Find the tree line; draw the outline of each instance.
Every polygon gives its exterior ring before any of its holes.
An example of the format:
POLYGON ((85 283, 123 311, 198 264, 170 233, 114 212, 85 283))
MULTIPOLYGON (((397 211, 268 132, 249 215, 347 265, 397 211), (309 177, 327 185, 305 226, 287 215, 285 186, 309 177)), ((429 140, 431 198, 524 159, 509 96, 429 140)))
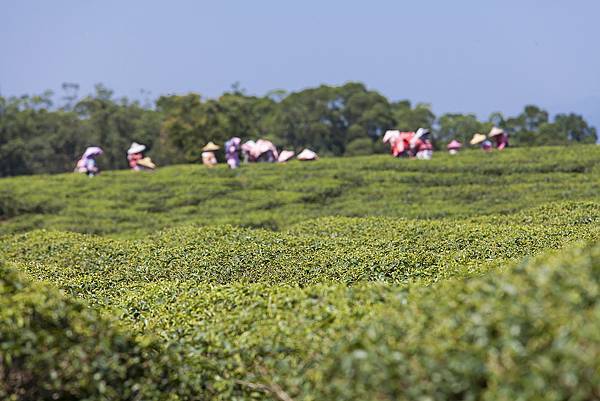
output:
POLYGON ((125 98, 116 98, 112 91, 99 83, 92 94, 80 98, 77 84, 63 84, 63 91, 58 102, 55 94, 49 91, 39 95, 0 98, 0 176, 70 171, 85 148, 94 145, 101 146, 106 153, 98 160, 103 169, 127 168, 125 152, 132 141, 146 144, 151 157, 161 165, 200 161, 202 145, 210 141, 222 143, 234 135, 244 139, 268 138, 279 147, 296 150, 308 147, 323 155, 361 155, 386 152, 380 138, 387 129, 413 131, 420 127, 431 127, 436 147, 441 148, 454 138, 464 143, 476 132, 486 133, 494 125, 503 128, 510 134, 512 146, 563 145, 574 143, 596 143, 597 131, 581 116, 573 113, 556 115, 551 119, 548 112, 534 105, 527 105, 519 115, 511 117, 496 111, 483 122, 473 114, 446 113, 437 118, 427 103, 412 104, 409 100, 393 101, 357 82, 351 82, 340 86, 324 85, 295 92, 273 91, 263 96, 250 96, 236 85, 217 99, 204 98, 196 93, 162 96, 151 104, 125 98))

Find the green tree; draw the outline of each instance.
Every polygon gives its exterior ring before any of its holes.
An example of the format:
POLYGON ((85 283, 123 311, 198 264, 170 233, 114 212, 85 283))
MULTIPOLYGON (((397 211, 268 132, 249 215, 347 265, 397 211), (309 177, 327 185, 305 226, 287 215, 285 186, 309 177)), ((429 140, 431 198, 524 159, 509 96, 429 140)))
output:
POLYGON ((596 128, 588 125, 588 123, 584 120, 582 116, 572 113, 568 114, 560 114, 556 115, 554 123, 558 129, 559 133, 570 141, 576 142, 593 144, 598 141, 598 137, 596 128))
POLYGON ((500 128, 506 129, 506 121, 504 115, 500 112, 492 112, 488 118, 488 124, 489 122, 491 126, 501 127, 500 128))
POLYGON ((563 145, 571 143, 595 143, 598 138, 596 129, 588 124, 582 116, 575 114, 557 114, 551 123, 548 112, 534 105, 526 105, 522 112, 512 118, 495 111, 486 122, 481 122, 472 114, 446 113, 437 120, 429 105, 420 103, 414 106, 407 100, 390 103, 385 97, 357 82, 350 82, 341 86, 320 86, 289 94, 280 90, 272 91, 261 97, 247 95, 239 84, 233 84, 232 90, 215 99, 203 99, 195 93, 179 96, 162 96, 156 102, 155 109, 146 96, 144 104, 124 98, 117 99, 111 90, 100 84, 96 86, 93 94, 79 99, 77 84, 64 83, 60 106, 54 105, 52 92, 8 98, 0 96, 0 176, 70 171, 85 148, 94 145, 101 146, 106 152, 98 161, 103 169, 127 168, 126 151, 132 141, 141 142, 148 146, 150 155, 162 165, 200 160, 201 147, 210 140, 221 144, 234 135, 245 139, 268 138, 280 147, 298 149, 309 147, 324 155, 364 154, 385 151, 380 139, 386 129, 415 130, 420 127, 433 127, 437 138, 444 142, 455 138, 465 142, 477 131, 485 133, 494 125, 501 127, 511 134, 511 143, 518 146, 563 145))
POLYGON ((436 138, 446 143, 454 139, 458 140, 464 144, 467 143, 474 133, 479 132, 484 132, 489 130, 491 124, 478 121, 474 114, 467 114, 449 113, 441 116, 438 120, 438 127, 436 131, 436 138))
POLYGON ((142 142, 149 147, 152 147, 160 132, 160 122, 154 111, 142 108, 137 100, 132 102, 125 98, 117 100, 113 99, 113 92, 99 83, 95 88, 95 93, 82 99, 76 104, 74 109, 84 122, 86 133, 86 146, 101 146, 105 152, 99 162, 103 168, 108 169, 127 168, 126 151, 132 141, 142 142))
POLYGON ((539 138, 539 128, 543 125, 549 123, 549 116, 548 112, 534 105, 526 105, 522 113, 515 117, 507 119, 503 128, 507 130, 517 144, 522 145, 534 145, 543 143, 543 138, 539 138))
POLYGON ((387 99, 378 93, 367 89, 363 84, 351 82, 340 87, 322 86, 291 94, 278 103, 271 124, 276 134, 277 142, 298 149, 305 147, 310 147, 321 153, 337 155, 344 154, 349 143, 355 140, 368 138, 372 141, 378 140, 385 131, 393 125, 394 121, 391 109, 387 99))
POLYGON ((217 99, 210 99, 204 102, 198 94, 162 97, 157 102, 157 108, 163 117, 160 138, 162 156, 170 160, 180 162, 192 162, 200 159, 202 146, 210 141, 222 144, 232 136, 238 136, 244 139, 256 138, 268 136, 266 119, 275 107, 275 102, 267 97, 261 97, 247 96, 239 91, 227 93, 217 99))
POLYGON ((434 124, 436 118, 434 113, 433 113, 429 104, 419 103, 413 108, 411 108, 411 103, 407 100, 402 100, 404 101, 395 102, 391 104, 392 113, 396 129, 403 131, 416 131, 419 127, 427 128, 431 128, 434 124))
POLYGON ((41 95, 7 99, 0 97, 0 176, 39 173, 52 173, 71 170, 74 166, 78 151, 82 148, 85 135, 82 122, 75 113, 60 111, 48 111, 52 104, 50 91, 41 95))

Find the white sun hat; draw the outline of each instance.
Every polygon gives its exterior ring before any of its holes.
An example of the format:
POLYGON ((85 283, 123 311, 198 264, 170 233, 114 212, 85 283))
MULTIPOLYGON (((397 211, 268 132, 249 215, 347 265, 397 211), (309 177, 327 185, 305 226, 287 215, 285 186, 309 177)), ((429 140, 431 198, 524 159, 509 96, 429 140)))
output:
POLYGON ((143 152, 146 148, 146 146, 142 144, 136 143, 138 142, 133 142, 127 152, 127 154, 134 154, 143 152))

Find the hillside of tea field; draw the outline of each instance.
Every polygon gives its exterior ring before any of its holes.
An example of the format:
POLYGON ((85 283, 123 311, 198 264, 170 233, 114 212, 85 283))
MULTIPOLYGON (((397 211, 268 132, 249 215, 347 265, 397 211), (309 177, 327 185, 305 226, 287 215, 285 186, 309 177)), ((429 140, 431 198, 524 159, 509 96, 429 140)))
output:
POLYGON ((505 215, 554 201, 597 200, 600 192, 600 148, 595 145, 565 148, 510 149, 510 152, 486 154, 479 151, 469 151, 455 157, 440 153, 431 161, 394 159, 386 155, 350 158, 333 158, 301 163, 296 161, 286 164, 254 164, 230 171, 225 165, 210 169, 197 165, 167 167, 149 174, 127 171, 109 171, 91 179, 85 176, 72 174, 7 178, 0 180, 0 235, 39 228, 132 238, 152 234, 158 230, 184 225, 204 225, 229 224, 244 227, 282 230, 296 223, 323 216, 365 217, 380 216, 399 218, 436 219, 449 218, 458 219, 496 214, 505 215))
POLYGON ((0 179, 0 335, 0 398, 19 400, 49 399, 280 400, 393 400, 501 399, 590 400, 600 397, 600 146, 565 148, 510 149, 503 153, 466 152, 457 156, 436 154, 433 161, 399 160, 384 156, 324 159, 313 163, 294 162, 283 165, 248 165, 236 170, 187 165, 167 167, 149 175, 126 171, 104 172, 93 179, 72 174, 0 179))

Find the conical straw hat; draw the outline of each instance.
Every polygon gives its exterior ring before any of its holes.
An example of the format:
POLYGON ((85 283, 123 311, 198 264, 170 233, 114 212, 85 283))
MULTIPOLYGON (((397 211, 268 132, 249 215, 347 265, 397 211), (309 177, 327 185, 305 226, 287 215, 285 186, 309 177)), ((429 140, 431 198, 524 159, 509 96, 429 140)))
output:
POLYGON ((488 136, 490 138, 500 135, 504 133, 504 130, 498 127, 493 127, 489 133, 488 136))
POLYGON ((476 133, 473 137, 470 142, 471 145, 475 145, 481 143, 486 140, 486 136, 480 133, 476 133))
POLYGON ((448 149, 459 149, 463 146, 462 145, 459 141, 455 140, 452 140, 447 146, 448 149))
POLYGON ((220 147, 211 141, 201 149, 204 151, 215 151, 219 149, 220 149, 220 147))
POLYGON ((145 157, 137 162, 137 164, 143 167, 154 169, 156 168, 156 166, 151 160, 149 157, 145 157))

